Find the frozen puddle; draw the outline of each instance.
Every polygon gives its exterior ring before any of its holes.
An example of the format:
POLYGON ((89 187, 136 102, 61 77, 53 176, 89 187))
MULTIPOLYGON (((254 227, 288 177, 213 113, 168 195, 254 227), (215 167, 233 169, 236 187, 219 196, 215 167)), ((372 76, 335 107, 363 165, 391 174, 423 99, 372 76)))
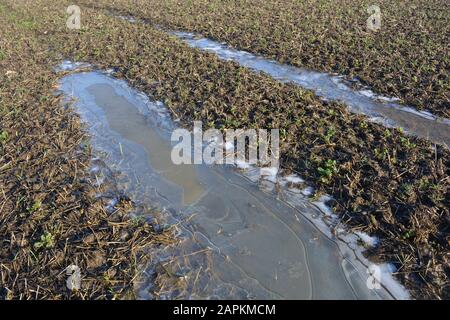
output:
MULTIPOLYGON (((244 176, 234 168, 219 166, 173 166, 170 157, 171 146, 170 135, 174 126, 167 111, 162 103, 150 101, 146 96, 130 88, 127 83, 100 72, 82 72, 68 75, 61 79, 60 89, 68 99, 75 99, 75 110, 80 114, 90 133, 93 149, 109 167, 120 172, 118 183, 136 202, 156 208, 154 217, 147 217, 164 228, 173 227, 181 240, 172 246, 152 249, 152 260, 145 269, 143 280, 137 288, 140 298, 237 299, 377 299, 408 298, 407 294, 399 284, 391 280, 390 270, 383 275, 381 288, 369 290, 367 264, 351 235, 342 236, 343 241, 336 239, 321 221, 327 215, 298 190, 286 188, 282 193, 275 192, 270 180, 264 180, 250 168, 244 176)), ((290 182, 301 182, 296 178, 290 177, 290 182)))
MULTIPOLYGON (((388 127, 402 128, 407 133, 430 141, 437 144, 450 145, 450 120, 437 117, 426 111, 420 111, 413 108, 395 103, 398 99, 377 95, 368 88, 363 87, 358 81, 347 81, 341 76, 309 70, 279 63, 248 52, 234 49, 222 43, 189 32, 167 31, 171 34, 184 41, 191 47, 215 53, 220 59, 233 61, 252 70, 265 73, 277 80, 286 83, 293 83, 306 89, 314 91, 322 99, 330 101, 339 101, 347 105, 351 112, 367 115, 373 121, 388 127), (360 89, 353 89, 352 85, 364 88, 360 89)), ((129 16, 120 16, 112 14, 117 18, 133 23, 146 23, 148 22, 129 16)), ((153 26, 162 31, 166 31, 159 26, 153 26)))
POLYGON ((266 73, 278 80, 284 82, 292 82, 302 87, 313 91, 319 96, 327 100, 341 101, 347 105, 352 112, 368 115, 375 121, 391 127, 400 127, 409 133, 436 143, 450 145, 450 119, 439 119, 427 112, 418 111, 412 108, 396 104, 394 99, 376 95, 368 89, 358 90, 352 89, 349 83, 339 76, 332 76, 326 73, 321 73, 278 63, 246 52, 233 49, 221 43, 208 39, 199 37, 192 33, 180 32, 172 32, 172 34, 185 41, 192 47, 213 52, 221 59, 234 61, 245 67, 266 73))

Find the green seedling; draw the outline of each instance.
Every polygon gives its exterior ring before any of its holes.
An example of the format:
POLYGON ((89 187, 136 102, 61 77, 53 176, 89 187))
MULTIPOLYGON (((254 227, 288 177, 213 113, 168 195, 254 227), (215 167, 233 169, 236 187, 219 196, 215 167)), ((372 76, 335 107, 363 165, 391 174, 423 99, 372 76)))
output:
POLYGON ((364 121, 363 120, 360 124, 360 128, 363 129, 367 129, 368 127, 368 123, 364 121))
POLYGON ((409 239, 414 238, 416 234, 415 231, 411 230, 406 231, 403 235, 403 236, 405 239, 409 239))
POLYGON ((382 150, 381 150, 377 148, 374 151, 375 156, 378 160, 382 160, 383 161, 387 158, 388 158, 389 153, 387 149, 385 148, 382 150))
POLYGON ((0 134, 0 144, 4 144, 7 141, 8 137, 8 133, 6 131, 2 131, 0 134))
POLYGON ((409 139, 405 137, 400 137, 400 141, 403 147, 405 147, 407 149, 412 149, 416 147, 416 144, 412 143, 411 143, 409 139))
POLYGON ((39 210, 40 209, 42 204, 40 200, 38 200, 34 202, 31 206, 32 207, 28 207, 27 210, 29 213, 33 213, 39 210))
POLYGON ((37 249, 43 248, 48 249, 54 247, 54 236, 49 232, 45 232, 42 236, 41 234, 40 240, 34 243, 34 248, 37 249))
POLYGON ((411 195, 413 191, 413 186, 410 184, 405 183, 400 186, 400 190, 401 194, 407 197, 411 195))
POLYGON ((146 222, 145 218, 140 216, 136 216, 131 219, 131 226, 136 228, 137 227, 144 225, 146 222))
POLYGON ((334 128, 332 127, 330 127, 327 132, 324 136, 324 139, 327 144, 330 144, 331 143, 331 139, 335 136, 336 132, 334 128))
POLYGON ((317 168, 318 173, 320 176, 320 181, 323 183, 329 183, 333 175, 337 172, 336 161, 334 160, 328 159, 330 160, 325 161, 322 167, 317 168))

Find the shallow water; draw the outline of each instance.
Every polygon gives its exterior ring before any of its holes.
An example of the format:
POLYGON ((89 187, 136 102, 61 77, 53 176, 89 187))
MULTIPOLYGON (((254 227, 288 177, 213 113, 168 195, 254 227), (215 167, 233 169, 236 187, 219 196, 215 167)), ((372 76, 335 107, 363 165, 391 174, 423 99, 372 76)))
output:
POLYGON ((221 59, 234 61, 245 67, 266 73, 278 80, 284 82, 292 82, 304 88, 314 91, 318 96, 328 100, 340 101, 346 104, 352 112, 367 115, 377 122, 390 127, 401 127, 408 133, 431 141, 439 144, 450 145, 450 119, 439 119, 427 112, 420 111, 397 104, 394 99, 376 95, 368 89, 357 90, 352 88, 352 84, 340 77, 286 65, 243 51, 236 50, 229 47, 225 44, 184 32, 172 32, 170 33, 185 41, 192 47, 213 52, 221 59))
POLYGON ((193 165, 173 166, 170 157, 170 133, 175 127, 162 103, 150 101, 146 96, 132 89, 125 83, 101 72, 85 72, 71 74, 61 79, 60 89, 67 97, 76 99, 75 108, 86 124, 92 137, 91 143, 108 167, 121 172, 119 184, 136 202, 157 208, 158 214, 148 218, 163 228, 172 226, 181 240, 175 245, 162 248, 153 248, 152 259, 145 269, 145 276, 137 289, 140 298, 158 298, 271 299, 389 299, 395 296, 402 298, 403 293, 391 293, 383 288, 375 290, 368 289, 366 268, 354 248, 347 247, 324 228, 319 228, 313 220, 325 217, 324 213, 297 189, 286 189, 279 193, 272 183, 250 173, 244 176, 231 167, 219 166, 193 165), (158 292, 153 285, 158 282, 158 292))
POLYGON ((195 171, 191 165, 176 165, 170 160, 171 146, 152 127, 148 125, 145 117, 125 98, 116 94, 114 88, 107 84, 101 84, 95 84, 87 88, 88 93, 92 95, 97 106, 105 110, 106 119, 111 129, 125 139, 140 145, 147 153, 152 167, 162 175, 166 179, 179 186, 183 189, 183 204, 191 204, 199 200, 205 191, 197 179, 195 171))

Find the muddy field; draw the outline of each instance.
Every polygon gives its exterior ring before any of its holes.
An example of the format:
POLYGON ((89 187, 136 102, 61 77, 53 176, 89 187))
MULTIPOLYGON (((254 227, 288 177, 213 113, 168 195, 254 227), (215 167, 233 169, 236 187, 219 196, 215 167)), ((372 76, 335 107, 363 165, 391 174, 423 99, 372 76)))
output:
POLYGON ((60 97, 53 95, 57 77, 49 66, 56 62, 35 36, 33 22, 0 3, 0 18, 2 29, 0 44, 1 95, 0 126, 0 187, 1 191, 0 218, 1 249, 0 254, 0 298, 5 299, 107 299, 134 297, 134 279, 139 275, 137 265, 145 261, 147 246, 170 243, 171 239, 169 235, 157 233, 143 220, 134 218, 129 214, 145 211, 145 208, 137 208, 115 187, 115 174, 110 172, 90 173, 89 169, 92 163, 88 137, 80 124, 78 116, 62 106, 60 97), (84 272, 81 290, 71 292, 65 285, 71 271, 66 268, 74 264, 84 272), (111 210, 107 205, 114 198, 118 199, 116 206, 111 210), (96 184, 99 178, 104 180, 101 184, 96 184))
MULTIPOLYGON (((2 298, 121 298, 133 296, 133 283, 148 246, 166 245, 176 239, 133 216, 152 210, 135 204, 115 184, 117 173, 110 173, 100 186, 90 170, 92 159, 88 137, 72 108, 62 108, 61 96, 55 96, 56 85, 61 76, 52 70, 65 59, 88 63, 102 70, 115 69, 115 74, 154 99, 162 101, 182 126, 191 127, 193 119, 202 121, 205 128, 280 128, 281 165, 286 173, 298 173, 315 191, 312 201, 327 193, 335 199, 330 203, 347 229, 366 232, 379 238, 381 243, 365 252, 373 261, 393 263, 397 269, 396 276, 415 299, 449 299, 449 209, 448 205, 449 147, 407 135, 404 131, 374 123, 363 115, 351 113, 343 103, 322 100, 313 92, 291 83, 282 83, 265 74, 256 73, 232 61, 221 60, 217 55, 196 49, 163 30, 161 26, 179 31, 195 31, 233 46, 292 64, 359 78, 377 92, 400 98, 409 105, 448 117, 448 24, 448 7, 444 1, 414 1, 416 8, 404 2, 395 10, 399 16, 385 15, 384 28, 368 36, 350 1, 338 6, 330 2, 311 9, 312 3, 296 4, 275 1, 197 2, 187 10, 185 2, 161 1, 139 1, 131 7, 128 1, 81 1, 82 29, 70 31, 66 26, 68 2, 40 1, 0 1, 0 71, 1 75, 0 166, 0 213, 2 298), (65 268, 74 261, 88 272, 83 290, 71 294, 65 287, 65 268), (146 23, 135 23, 117 18, 119 14, 144 19, 146 23), (111 215, 107 201, 118 195, 119 201, 111 215), (412 21, 422 27, 415 37, 412 21), (416 20, 402 18, 414 13, 416 20), (327 20, 337 28, 326 27, 327 20), (337 17, 325 19, 337 11, 337 17)), ((393 1, 383 3, 387 13, 394 11, 393 1)))

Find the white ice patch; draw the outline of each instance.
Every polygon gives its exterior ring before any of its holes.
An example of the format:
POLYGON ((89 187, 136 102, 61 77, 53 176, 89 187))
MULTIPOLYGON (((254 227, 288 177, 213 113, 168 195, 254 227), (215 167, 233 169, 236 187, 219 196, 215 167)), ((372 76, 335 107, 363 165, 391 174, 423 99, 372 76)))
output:
POLYGON ((329 201, 333 199, 331 197, 327 195, 322 195, 318 200, 313 202, 326 216, 334 216, 334 214, 331 208, 327 205, 325 204, 329 201))
POLYGON ((382 96, 378 95, 376 98, 383 101, 390 102, 396 102, 400 101, 400 99, 395 97, 390 97, 382 96))
POLYGON ((251 166, 248 162, 240 160, 236 160, 236 166, 240 169, 249 169, 251 166))
POLYGON ((367 234, 363 232, 357 231, 354 232, 367 246, 374 247, 378 244, 378 240, 376 237, 372 237, 367 234))
POLYGON ((277 178, 278 168, 274 167, 262 167, 264 168, 260 168, 260 175, 266 180, 268 180, 274 183, 278 182, 277 181, 277 178))
POLYGON ((411 298, 407 290, 394 278, 393 274, 397 271, 394 265, 388 263, 384 263, 376 266, 381 270, 381 282, 397 299, 406 300, 411 298))
POLYGON ((305 181, 303 179, 296 175, 290 175, 283 178, 288 182, 296 184, 304 183, 305 181))
POLYGON ((77 62, 73 62, 66 60, 65 60, 57 67, 55 69, 56 72, 71 71, 73 71, 81 68, 90 67, 90 64, 86 63, 77 62))
POLYGON ((137 21, 137 19, 131 16, 115 16, 118 18, 122 20, 127 21, 131 23, 136 23, 137 21))
POLYGON ((363 89, 364 90, 357 91, 364 96, 371 98, 377 97, 376 96, 371 90, 363 89))
POLYGON ((312 187, 306 187, 305 189, 301 190, 301 193, 306 196, 311 196, 314 192, 314 188, 312 187))

